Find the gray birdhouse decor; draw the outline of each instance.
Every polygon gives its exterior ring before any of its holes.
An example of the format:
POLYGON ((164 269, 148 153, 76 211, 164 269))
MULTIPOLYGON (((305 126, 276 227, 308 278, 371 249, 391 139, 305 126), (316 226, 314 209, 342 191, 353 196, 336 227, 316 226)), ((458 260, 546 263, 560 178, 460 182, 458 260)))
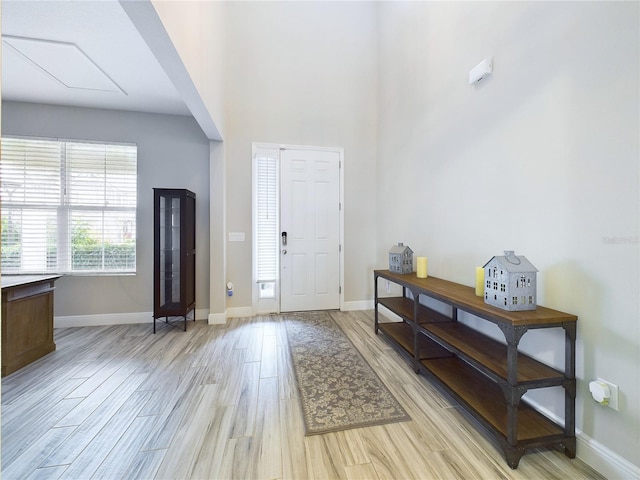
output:
POLYGON ((518 256, 512 251, 505 251, 503 256, 495 256, 484 265, 485 293, 485 303, 510 311, 536 310, 536 298, 537 288, 536 283, 538 270, 523 256, 518 256))
POLYGON ((398 243, 397 245, 392 247, 389 252, 389 271, 392 273, 405 274, 412 273, 413 269, 413 251, 408 246, 404 246, 403 243, 398 243))

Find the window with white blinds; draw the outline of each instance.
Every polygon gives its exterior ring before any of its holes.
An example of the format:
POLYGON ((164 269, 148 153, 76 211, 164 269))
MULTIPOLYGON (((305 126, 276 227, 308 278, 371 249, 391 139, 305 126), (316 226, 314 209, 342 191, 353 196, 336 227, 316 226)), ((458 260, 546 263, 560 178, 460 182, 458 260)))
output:
POLYGON ((3 274, 63 273, 133 273, 136 268, 137 146, 128 144, 107 144, 27 138, 3 137, 1 147, 0 177, 2 237, 1 258, 3 274))
POLYGON ((275 298, 275 287, 278 274, 278 250, 279 246, 278 229, 278 156, 277 151, 263 150, 255 150, 254 155, 254 171, 255 193, 254 197, 255 229, 256 274, 258 286, 258 299, 275 298))

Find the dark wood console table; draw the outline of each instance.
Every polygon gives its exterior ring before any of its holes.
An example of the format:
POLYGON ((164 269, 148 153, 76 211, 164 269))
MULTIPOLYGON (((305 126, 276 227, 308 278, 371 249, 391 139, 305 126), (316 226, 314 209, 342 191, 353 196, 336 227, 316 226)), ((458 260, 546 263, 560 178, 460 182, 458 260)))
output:
POLYGON ((55 350, 56 346, 53 340, 53 326, 54 284, 60 275, 51 275, 47 276, 2 276, 2 288, 1 310, 2 318, 2 344, 1 373, 3 377, 12 373, 41 357, 55 350))
POLYGON ((415 273, 401 275, 377 269, 374 273, 375 303, 375 333, 382 331, 396 349, 408 357, 416 373, 422 373, 437 384, 471 414, 502 447, 510 467, 515 469, 525 451, 534 448, 561 445, 567 457, 574 458, 576 454, 575 421, 575 402, 576 392, 575 369, 576 316, 539 306, 533 311, 510 312, 485 304, 483 298, 476 296, 473 288, 436 278, 417 278, 415 273), (519 341, 530 329, 562 328, 565 333, 564 371, 549 366, 518 351, 519 341), (558 387, 564 389, 565 411, 564 425, 560 425, 543 415, 521 398, 531 388, 558 387), (493 339, 457 321, 459 309, 498 326, 505 336, 505 343, 493 339), (378 297, 378 282, 382 278, 403 288, 402 297, 378 297), (446 316, 427 307, 420 302, 421 296, 429 297, 451 306, 451 316, 446 316), (402 318, 402 322, 380 322, 378 310, 380 304, 402 318))

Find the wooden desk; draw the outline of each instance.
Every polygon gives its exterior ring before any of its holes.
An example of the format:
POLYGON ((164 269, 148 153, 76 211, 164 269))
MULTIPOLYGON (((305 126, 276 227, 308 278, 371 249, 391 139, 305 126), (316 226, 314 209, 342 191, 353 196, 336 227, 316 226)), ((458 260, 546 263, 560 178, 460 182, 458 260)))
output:
POLYGON ((41 357, 55 350, 56 346, 53 339, 54 282, 61 276, 55 275, 47 276, 3 276, 1 280, 2 288, 1 312, 2 316, 2 342, 1 373, 3 377, 12 373, 41 357))

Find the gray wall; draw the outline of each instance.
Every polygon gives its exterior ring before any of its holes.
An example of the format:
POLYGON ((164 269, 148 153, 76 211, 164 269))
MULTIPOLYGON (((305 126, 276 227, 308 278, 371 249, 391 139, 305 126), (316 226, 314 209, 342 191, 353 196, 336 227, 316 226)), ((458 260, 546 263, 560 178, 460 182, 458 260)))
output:
POLYGON ((56 284, 55 317, 148 312, 153 311, 153 187, 188 188, 197 194, 197 211, 196 246, 197 252, 196 309, 209 311, 209 142, 192 117, 67 107, 11 102, 2 102, 2 135, 24 135, 102 141, 136 143, 138 148, 137 274, 125 276, 69 276, 61 278, 56 284))

